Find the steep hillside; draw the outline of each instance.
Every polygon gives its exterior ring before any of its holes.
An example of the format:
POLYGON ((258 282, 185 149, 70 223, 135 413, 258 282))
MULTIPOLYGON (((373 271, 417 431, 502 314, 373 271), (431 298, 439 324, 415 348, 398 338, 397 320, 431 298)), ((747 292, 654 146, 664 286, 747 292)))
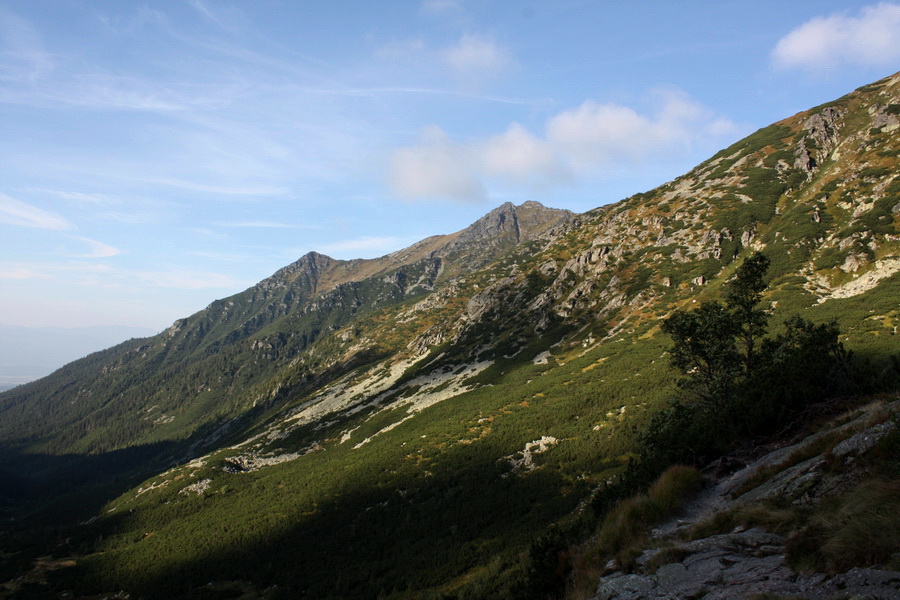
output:
MULTIPOLYGON (((83 359, 49 377, 0 396, 0 439, 8 480, 32 485, 76 466, 92 476, 72 484, 107 483, 93 465, 103 465, 108 474, 152 475, 106 505, 94 523, 78 530, 77 567, 61 570, 57 585, 85 592, 124 589, 146 596, 263 597, 540 597, 544 580, 552 589, 563 533, 580 528, 635 455, 635 435, 677 391, 666 355, 670 342, 658 325, 670 312, 715 298, 742 259, 759 249, 772 260, 766 301, 775 324, 794 314, 819 322, 837 319, 845 346, 869 361, 873 387, 891 378, 889 357, 900 350, 895 331, 900 293, 900 179, 900 76, 896 75, 756 132, 665 186, 577 216, 529 202, 500 207, 460 233, 433 237, 378 260, 341 261, 311 253, 243 293, 218 301, 154 338, 130 342, 83 359)), ((23 515, 21 504, 9 498, 10 514, 23 515)))
MULTIPOLYGON (((129 342, 72 364, 45 379, 7 395, 1 405, 0 438, 9 446, 49 452, 105 452, 138 444, 185 440, 204 428, 213 429, 276 399, 271 380, 286 370, 301 388, 309 390, 371 357, 364 353, 333 354, 334 332, 377 309, 425 295, 450 277, 472 271, 518 244, 525 243, 570 222, 573 214, 529 202, 517 207, 506 203, 459 233, 431 238, 381 259, 342 261, 312 252, 241 294, 211 303, 205 310, 177 322, 159 336, 129 342), (308 351, 318 342, 319 352, 308 351), (298 360, 304 364, 301 371, 295 367, 298 360)), ((392 349, 371 348, 369 354, 385 355, 392 349)))

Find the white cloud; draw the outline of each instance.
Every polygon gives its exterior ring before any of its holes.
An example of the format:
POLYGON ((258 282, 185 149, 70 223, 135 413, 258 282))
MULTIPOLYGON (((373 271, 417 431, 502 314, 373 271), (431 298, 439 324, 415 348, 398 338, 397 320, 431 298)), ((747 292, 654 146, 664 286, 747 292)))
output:
POLYGON ((57 214, 29 205, 0 192, 0 223, 4 223, 18 226, 43 229, 58 230, 66 230, 74 228, 67 220, 57 214))
POLYGON ((444 61, 454 72, 461 83, 468 87, 479 87, 510 69, 514 63, 509 51, 487 38, 478 35, 464 34, 456 44, 443 50, 441 54, 444 61))
POLYGON ((658 109, 650 114, 643 114, 630 107, 612 103, 601 104, 590 100, 575 108, 558 113, 547 120, 543 137, 534 134, 518 123, 513 123, 502 134, 466 143, 455 143, 439 127, 427 130, 420 145, 396 151, 393 158, 390 183, 395 193, 407 199, 443 199, 477 201, 486 197, 486 181, 498 177, 512 185, 539 189, 570 182, 577 175, 636 165, 648 160, 666 160, 671 154, 682 155, 696 145, 713 143, 737 133, 737 127, 728 119, 715 113, 675 89, 656 93, 658 109))
POLYGON ((682 93, 669 91, 661 94, 662 104, 655 114, 640 114, 632 108, 612 103, 600 104, 590 100, 576 108, 559 114, 549 120, 547 126, 547 140, 577 169, 605 167, 617 164, 639 163, 650 157, 661 157, 674 151, 686 150, 699 141, 735 132, 736 128, 729 120, 714 114, 682 93))
POLYGON ((88 247, 88 251, 85 253, 72 255, 73 258, 106 258, 122 254, 121 250, 99 241, 88 238, 75 236, 69 236, 73 239, 85 243, 88 247))
POLYGON ((488 139, 482 146, 480 159, 485 172, 490 175, 498 175, 514 182, 522 182, 540 179, 560 180, 568 178, 566 171, 559 161, 559 157, 547 142, 536 137, 519 124, 515 122, 502 134, 488 139))
POLYGON ((452 143, 444 132, 435 126, 426 130, 423 135, 423 143, 417 146, 396 151, 391 162, 390 183, 394 191, 400 196, 406 199, 448 199, 460 201, 478 201, 485 198, 485 190, 477 175, 477 165, 473 164, 476 158, 465 148, 452 143))
POLYGON ((900 60, 900 4, 890 3, 882 3, 872 6, 864 7, 856 17, 840 14, 814 18, 795 29, 779 40, 772 53, 774 64, 781 68, 805 68, 816 71, 826 70, 838 66, 895 66, 900 60))
POLYGON ((630 108, 614 104, 598 104, 593 101, 587 101, 579 107, 556 115, 547 123, 547 135, 550 142, 573 160, 577 166, 588 166, 592 164, 602 164, 621 157, 639 158, 645 143, 641 137, 654 130, 651 121, 630 108))

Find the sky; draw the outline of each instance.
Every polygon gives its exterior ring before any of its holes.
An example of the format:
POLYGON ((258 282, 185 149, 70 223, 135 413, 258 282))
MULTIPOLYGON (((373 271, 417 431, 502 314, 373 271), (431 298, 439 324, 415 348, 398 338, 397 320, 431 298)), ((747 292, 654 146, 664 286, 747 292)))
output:
POLYGON ((161 329, 218 299, 239 292, 313 250, 341 259, 378 257, 428 236, 456 232, 502 203, 528 201, 583 212, 656 187, 759 128, 837 97, 900 69, 900 4, 826 0, 595 1, 433 0, 404 1, 210 0, 1 0, 0 5, 0 325, 72 327, 122 325, 161 329))

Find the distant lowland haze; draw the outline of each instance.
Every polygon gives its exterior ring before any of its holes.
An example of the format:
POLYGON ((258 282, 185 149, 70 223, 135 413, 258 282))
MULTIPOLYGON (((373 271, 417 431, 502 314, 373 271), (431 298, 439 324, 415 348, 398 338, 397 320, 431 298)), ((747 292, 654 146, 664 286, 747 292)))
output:
POLYGON ((119 326, 99 326, 78 328, 44 327, 28 327, 0 325, 0 392, 47 375, 68 363, 131 338, 147 337, 158 332, 147 328, 119 326))

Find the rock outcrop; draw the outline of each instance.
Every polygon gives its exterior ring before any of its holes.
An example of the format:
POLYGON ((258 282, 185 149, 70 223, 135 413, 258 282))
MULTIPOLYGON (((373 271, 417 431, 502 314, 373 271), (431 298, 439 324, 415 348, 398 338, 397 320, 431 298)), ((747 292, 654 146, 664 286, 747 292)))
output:
MULTIPOLYGON (((822 431, 795 444, 770 452, 729 476, 717 478, 712 473, 735 461, 720 460, 705 471, 714 482, 675 518, 654 530, 655 547, 643 551, 637 558, 632 572, 619 571, 614 563, 599 584, 594 600, 636 600, 649 598, 723 600, 740 600, 765 594, 807 600, 832 600, 840 598, 863 598, 873 600, 892 600, 900 597, 900 572, 858 567, 836 575, 796 572, 787 562, 786 537, 757 527, 737 527, 732 531, 684 542, 695 526, 723 513, 769 501, 810 509, 822 501, 848 492, 867 475, 862 458, 896 428, 893 420, 872 424, 874 412, 885 408, 873 406, 848 423, 822 431), (845 438, 831 447, 791 466, 792 458, 806 452, 826 436, 845 438), (763 471, 774 473, 757 485, 753 485, 763 471)), ((895 402, 888 408, 894 411, 898 409, 895 402)))
POLYGON ((806 133, 799 141, 796 148, 794 167, 809 174, 813 172, 835 148, 838 143, 838 133, 844 112, 833 107, 827 107, 820 112, 809 116, 803 124, 803 128, 806 133))
MULTIPOLYGON (((742 600, 766 594, 811 600, 830 600, 836 598, 856 598, 870 600, 894 600, 900 596, 900 573, 866 568, 855 568, 831 578, 819 573, 798 575, 785 563, 784 537, 757 528, 714 536, 678 546, 677 550, 683 554, 681 561, 661 566, 653 576, 633 574, 618 574, 605 578, 597 591, 596 600, 645 600, 649 598, 723 600, 742 600)), ((652 554, 639 560, 650 561, 652 554)))

